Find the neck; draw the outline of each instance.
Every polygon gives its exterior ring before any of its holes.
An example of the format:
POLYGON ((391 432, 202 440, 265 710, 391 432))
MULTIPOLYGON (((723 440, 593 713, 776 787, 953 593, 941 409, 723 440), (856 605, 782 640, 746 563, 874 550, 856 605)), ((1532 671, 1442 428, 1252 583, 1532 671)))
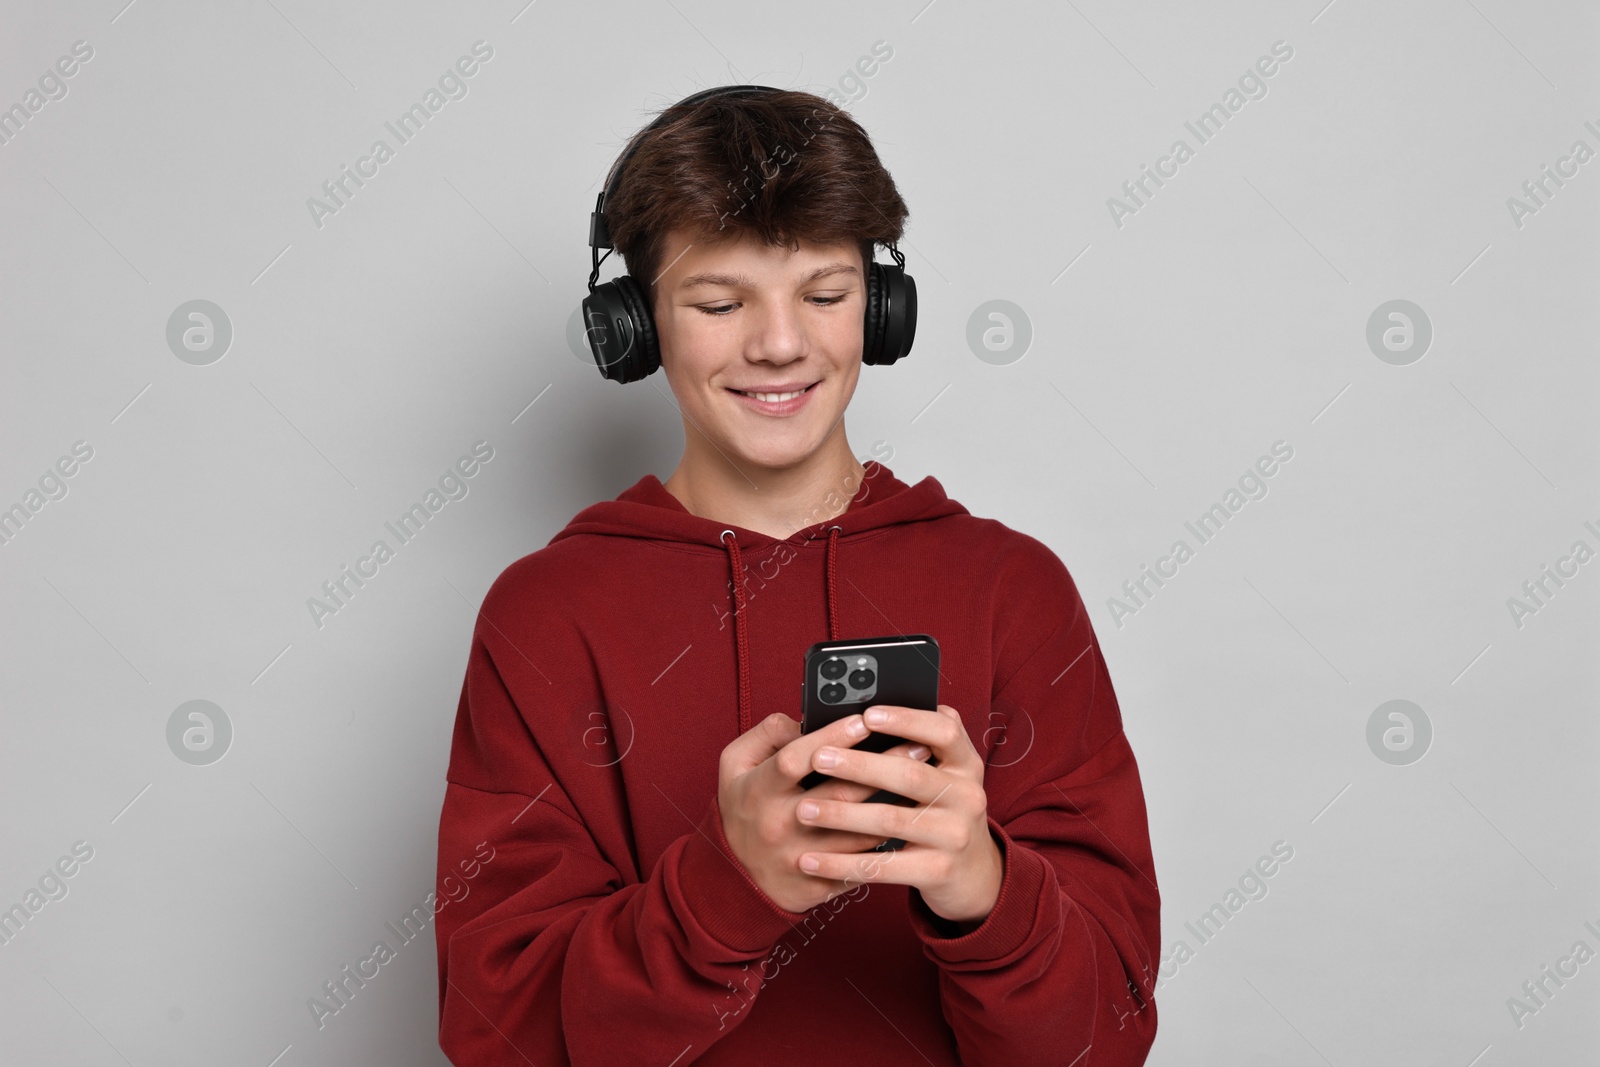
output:
POLYGON ((782 539, 807 526, 830 519, 844 512, 860 487, 865 471, 849 447, 842 418, 820 448, 800 464, 780 469, 763 467, 722 454, 700 435, 692 432, 679 465, 663 485, 692 514, 782 539))

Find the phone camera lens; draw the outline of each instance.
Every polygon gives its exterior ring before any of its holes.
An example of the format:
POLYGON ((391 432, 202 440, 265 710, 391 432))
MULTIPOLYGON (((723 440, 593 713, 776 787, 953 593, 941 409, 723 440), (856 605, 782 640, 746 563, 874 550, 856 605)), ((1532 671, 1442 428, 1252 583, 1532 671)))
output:
POLYGON ((851 673, 848 680, 851 687, 862 690, 870 688, 875 682, 875 672, 865 669, 860 669, 851 673))
POLYGON ((842 701, 846 695, 846 688, 834 681, 823 686, 820 691, 821 700, 828 704, 836 704, 842 701))
POLYGON ((833 681, 840 679, 845 675, 847 667, 843 659, 836 657, 824 661, 820 668, 821 675, 826 679, 833 681))

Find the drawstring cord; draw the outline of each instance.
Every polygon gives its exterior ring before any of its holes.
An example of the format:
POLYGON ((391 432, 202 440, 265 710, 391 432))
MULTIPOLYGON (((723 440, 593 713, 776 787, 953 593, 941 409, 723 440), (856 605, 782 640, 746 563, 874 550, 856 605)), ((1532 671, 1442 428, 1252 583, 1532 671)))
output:
MULTIPOLYGON (((739 735, 745 733, 752 726, 751 689, 747 619, 747 601, 744 588, 744 566, 736 532, 725 528, 720 537, 728 553, 733 589, 735 650, 738 679, 739 735)), ((825 568, 825 583, 829 640, 840 640, 837 586, 837 550, 840 525, 829 527, 825 568)))
POLYGON ((729 553, 734 596, 735 638, 738 680, 739 735, 745 733, 751 726, 751 708, 748 647, 746 623, 746 601, 743 580, 744 569, 740 550, 735 532, 726 528, 720 535, 729 553))
POLYGON ((834 525, 829 528, 829 534, 826 557, 826 588, 829 619, 829 641, 839 641, 838 605, 836 588, 837 578, 837 543, 841 527, 834 525))

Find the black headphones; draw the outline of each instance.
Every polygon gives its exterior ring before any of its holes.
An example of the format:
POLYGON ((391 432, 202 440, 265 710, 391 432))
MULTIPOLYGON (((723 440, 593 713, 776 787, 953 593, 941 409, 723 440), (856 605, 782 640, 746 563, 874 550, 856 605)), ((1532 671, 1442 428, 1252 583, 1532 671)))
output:
MULTIPOLYGON (((670 112, 714 95, 782 91, 770 86, 734 85, 705 89, 679 101, 634 137, 609 173, 591 218, 589 238, 593 267, 588 283, 589 294, 582 301, 585 332, 598 368, 604 378, 623 383, 640 380, 660 368, 660 356, 652 313, 645 287, 627 273, 597 286, 601 248, 612 250, 604 209, 613 192, 613 185, 645 136, 663 122, 670 112)), ((887 247, 896 265, 869 263, 864 328, 863 364, 890 365, 909 353, 915 333, 917 303, 915 282, 904 270, 904 257, 893 243, 887 247)))

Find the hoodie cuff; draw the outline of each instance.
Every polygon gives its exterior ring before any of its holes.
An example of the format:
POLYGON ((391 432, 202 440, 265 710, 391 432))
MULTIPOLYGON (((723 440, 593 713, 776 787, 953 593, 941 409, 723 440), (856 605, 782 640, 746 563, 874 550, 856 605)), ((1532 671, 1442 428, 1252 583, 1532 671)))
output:
POLYGON ((705 931, 730 948, 740 952, 754 953, 769 950, 781 936, 808 917, 805 913, 793 913, 779 906, 755 883, 726 840, 717 799, 715 795, 696 832, 690 833, 680 859, 680 891, 695 920, 705 931))
POLYGON ((1047 861, 1039 853, 1015 843, 991 815, 986 822, 1002 853, 1004 874, 996 902, 990 913, 978 927, 961 936, 947 936, 953 924, 932 912, 917 889, 910 889, 908 909, 911 925, 924 947, 924 954, 937 963, 959 964, 977 961, 1001 961, 1017 952, 1030 938, 1039 910, 1039 898, 1046 883, 1047 861))

